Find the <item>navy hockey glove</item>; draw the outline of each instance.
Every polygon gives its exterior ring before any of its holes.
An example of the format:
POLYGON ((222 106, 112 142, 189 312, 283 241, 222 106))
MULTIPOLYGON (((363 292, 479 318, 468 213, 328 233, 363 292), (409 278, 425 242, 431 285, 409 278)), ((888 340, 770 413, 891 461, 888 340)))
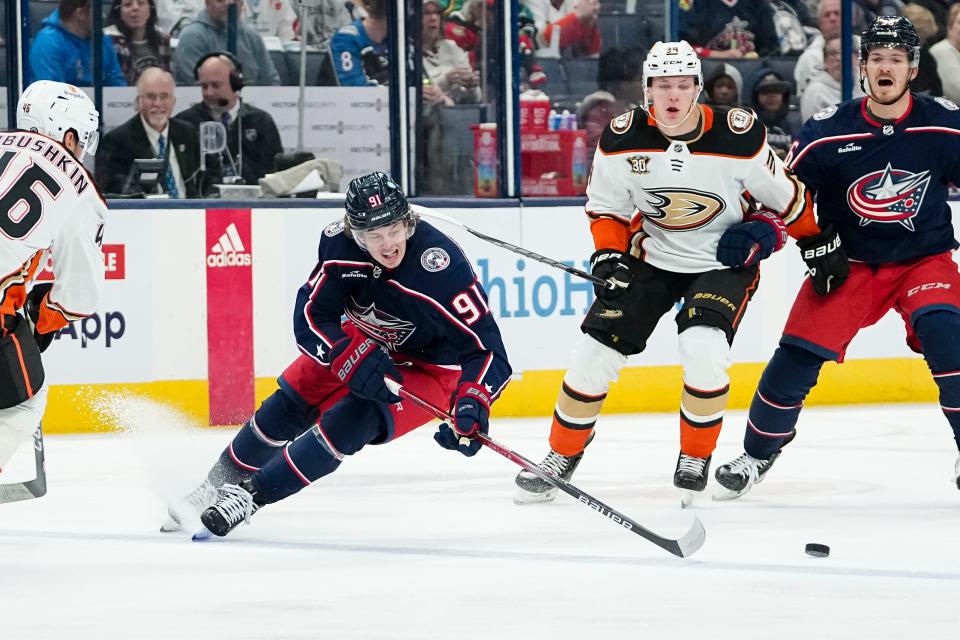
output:
POLYGON ((786 226, 781 217, 770 211, 760 210, 748 216, 744 222, 732 226, 725 231, 718 242, 717 259, 723 265, 733 268, 750 266, 766 258, 784 246, 788 236, 786 226))
POLYGON ((840 238, 831 225, 827 225, 819 234, 798 240, 797 244, 801 252, 801 256, 808 268, 808 273, 811 279, 814 289, 819 295, 824 296, 841 286, 849 276, 849 261, 841 245, 840 238))
POLYGON ((482 446, 480 441, 470 437, 478 432, 487 434, 489 430, 489 421, 490 401, 488 392, 482 387, 470 382, 463 382, 459 387, 453 399, 453 409, 454 424, 452 429, 447 423, 441 424, 438 430, 434 435, 434 439, 444 448, 461 452, 464 456, 474 456, 482 446))
POLYGON ((353 394, 359 397, 387 404, 396 404, 402 399, 388 390, 383 378, 387 376, 400 383, 404 379, 396 368, 385 347, 371 339, 364 336, 358 336, 352 339, 348 337, 336 342, 331 349, 330 357, 332 370, 339 380, 345 383, 353 394))
POLYGON ((591 257, 591 274, 595 277, 605 280, 609 284, 605 286, 595 282, 594 287, 597 298, 606 304, 613 302, 629 288, 632 278, 627 257, 624 252, 613 249, 602 249, 595 252, 591 257))
POLYGON ((49 293, 53 285, 52 283, 44 283, 35 285, 27 296, 24 306, 24 310, 34 337, 40 352, 44 352, 50 345, 58 332, 54 331, 46 333, 37 333, 36 326, 39 320, 40 310, 43 298, 49 293))

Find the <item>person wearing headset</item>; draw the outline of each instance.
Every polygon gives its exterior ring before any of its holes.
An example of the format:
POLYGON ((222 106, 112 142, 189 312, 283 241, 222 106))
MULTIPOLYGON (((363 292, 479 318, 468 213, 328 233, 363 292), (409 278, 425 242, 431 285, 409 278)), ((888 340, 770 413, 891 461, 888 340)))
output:
MULTIPOLYGON (((227 52, 217 51, 208 54, 200 59, 194 68, 194 77, 201 87, 202 101, 179 113, 175 118, 191 123, 199 133, 200 123, 211 121, 222 122, 226 129, 228 148, 237 172, 246 184, 256 184, 261 177, 276 170, 275 157, 283 151, 278 129, 270 114, 243 101, 240 93, 245 83, 243 67, 237 58, 227 52)), ((203 182, 218 182, 217 178, 226 178, 230 172, 229 163, 213 162, 211 171, 213 175, 203 182)))
MULTIPOLYGON (((228 10, 231 5, 237 4, 236 0, 205 0, 205 8, 197 15, 196 19, 185 26, 180 33, 178 42, 172 57, 172 71, 178 86, 192 84, 195 79, 195 70, 199 61, 211 52, 227 50, 227 20, 228 10)), ((239 16, 236 27, 236 55, 245 69, 245 80, 247 85, 281 85, 281 79, 266 48, 263 38, 239 16)))

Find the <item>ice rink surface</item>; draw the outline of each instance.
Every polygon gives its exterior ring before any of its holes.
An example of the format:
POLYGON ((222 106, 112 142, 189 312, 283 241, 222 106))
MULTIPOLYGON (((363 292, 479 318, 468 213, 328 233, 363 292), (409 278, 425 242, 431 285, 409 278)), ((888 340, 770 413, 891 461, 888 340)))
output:
MULTIPOLYGON (((233 432, 193 430, 142 403, 125 434, 47 437, 48 495, 38 500, 0 505, 0 636, 3 640, 461 638, 507 639, 678 638, 954 639, 960 637, 960 492, 949 480, 957 452, 945 421, 936 406, 880 406, 805 410, 798 435, 763 483, 738 502, 718 503, 702 497, 693 507, 708 530, 705 546, 690 559, 678 559, 561 494, 554 504, 519 507, 512 504, 514 464, 488 450, 471 459, 438 448, 429 426, 388 446, 367 448, 326 479, 286 501, 266 507, 226 539, 197 544, 184 535, 158 533, 167 497, 196 485, 233 432), (802 549, 808 541, 830 545, 829 558, 808 558, 802 549)), ((597 435, 573 482, 658 533, 676 537, 688 528, 692 510, 682 511, 670 482, 679 444, 675 415, 602 416, 597 435)), ((491 435, 538 462, 546 452, 547 420, 494 420, 491 435)), ((714 467, 740 454, 744 413, 732 412, 715 455, 714 467)), ((29 450, 22 450, 5 480, 29 465, 29 450)))

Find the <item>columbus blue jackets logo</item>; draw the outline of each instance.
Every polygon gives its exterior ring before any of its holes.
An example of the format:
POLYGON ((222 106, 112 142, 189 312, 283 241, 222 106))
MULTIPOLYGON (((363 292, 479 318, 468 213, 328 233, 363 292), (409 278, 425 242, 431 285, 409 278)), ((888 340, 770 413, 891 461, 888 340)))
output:
POLYGON ((888 163, 885 169, 864 175, 851 184, 847 192, 847 203, 860 219, 860 225, 864 226, 874 222, 881 223, 897 223, 914 232, 913 218, 919 213, 930 179, 929 170, 916 173, 895 169, 888 163))
POLYGON ((344 224, 343 220, 339 220, 329 225, 325 228, 323 233, 328 237, 332 237, 340 233, 344 230, 344 224))
POLYGON ((361 306, 352 297, 346 302, 345 315, 364 333, 385 345, 389 350, 396 351, 414 332, 416 327, 412 322, 395 317, 376 308, 373 303, 367 306, 361 306))
POLYGON ((426 271, 431 272, 437 272, 443 270, 450 264, 451 260, 449 255, 443 248, 434 247, 426 250, 421 257, 421 264, 426 271))

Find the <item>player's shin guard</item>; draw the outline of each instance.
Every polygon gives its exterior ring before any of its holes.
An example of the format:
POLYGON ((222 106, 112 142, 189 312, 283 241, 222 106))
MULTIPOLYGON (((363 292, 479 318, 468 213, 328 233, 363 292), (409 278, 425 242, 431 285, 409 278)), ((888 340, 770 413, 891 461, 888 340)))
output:
POLYGON ((620 370, 626 362, 626 357, 585 334, 581 339, 572 367, 566 373, 556 405, 551 428, 550 445, 552 450, 564 456, 574 456, 582 452, 599 415, 610 384, 616 380, 620 370))
POLYGON ((257 471, 279 452, 281 448, 308 428, 312 422, 306 408, 282 390, 278 390, 264 401, 254 415, 240 430, 221 455, 217 462, 208 474, 208 479, 215 486, 226 484, 236 484, 242 479, 257 471))
POLYGON ((324 413, 317 425, 282 449, 281 454, 274 457, 252 476, 258 491, 258 499, 261 504, 269 504, 284 499, 320 478, 336 470, 345 456, 354 454, 367 444, 387 433, 387 421, 391 419, 386 409, 375 402, 348 395, 324 413))
POLYGON ((764 371, 751 404, 744 440, 744 448, 747 454, 758 460, 768 460, 794 437, 796 424, 805 398, 816 382, 825 359, 799 347, 781 344, 764 371))
POLYGON ((923 353, 938 388, 941 408, 953 431, 955 440, 960 450, 960 313, 948 310, 929 311, 915 319, 913 327, 922 348, 923 353))

